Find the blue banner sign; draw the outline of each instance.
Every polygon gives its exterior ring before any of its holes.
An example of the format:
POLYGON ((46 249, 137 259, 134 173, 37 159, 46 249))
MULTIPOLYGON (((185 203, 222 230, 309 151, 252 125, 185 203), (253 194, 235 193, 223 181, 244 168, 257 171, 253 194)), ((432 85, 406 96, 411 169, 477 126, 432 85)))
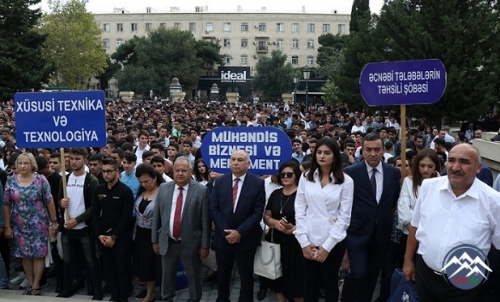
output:
POLYGON ((60 92, 45 92, 15 93, 15 104, 16 130, 17 146, 21 148, 60 148, 83 147, 100 147, 106 144, 105 96, 103 91, 64 91, 60 92))
POLYGON ((421 104, 432 104, 438 102, 445 92, 447 77, 445 68, 441 61, 437 59, 427 59, 425 60, 401 61, 374 63, 368 63, 361 72, 360 81, 360 91, 362 96, 366 103, 370 106, 406 105, 421 104))
POLYGON ((213 170, 219 173, 226 173, 230 172, 230 158, 232 153, 237 150, 244 150, 249 154, 251 163, 249 171, 255 174, 262 175, 268 175, 277 173, 281 164, 290 160, 292 153, 292 147, 291 142, 287 135, 280 129, 269 127, 220 127, 212 130, 206 134, 202 142, 201 149, 202 156, 208 166, 213 170))

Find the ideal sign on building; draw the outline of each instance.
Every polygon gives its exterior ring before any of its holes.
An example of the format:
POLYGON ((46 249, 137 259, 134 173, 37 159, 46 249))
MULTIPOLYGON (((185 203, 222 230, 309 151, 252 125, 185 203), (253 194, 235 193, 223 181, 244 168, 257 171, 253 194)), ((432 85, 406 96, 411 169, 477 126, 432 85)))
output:
POLYGON ((245 83, 250 80, 250 68, 248 67, 219 67, 219 77, 221 81, 221 83, 245 83))

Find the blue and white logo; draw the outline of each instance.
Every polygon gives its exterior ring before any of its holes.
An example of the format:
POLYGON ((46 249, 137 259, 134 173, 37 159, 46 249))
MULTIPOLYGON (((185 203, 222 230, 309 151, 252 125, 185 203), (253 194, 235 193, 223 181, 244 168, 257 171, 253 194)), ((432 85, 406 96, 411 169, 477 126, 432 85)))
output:
POLYGON ((483 251, 472 245, 464 244, 465 245, 460 245, 452 249, 445 257, 443 263, 443 267, 441 271, 444 275, 446 280, 453 285, 458 288, 466 290, 475 288, 485 281, 492 270, 489 268, 487 256, 483 252, 483 251))

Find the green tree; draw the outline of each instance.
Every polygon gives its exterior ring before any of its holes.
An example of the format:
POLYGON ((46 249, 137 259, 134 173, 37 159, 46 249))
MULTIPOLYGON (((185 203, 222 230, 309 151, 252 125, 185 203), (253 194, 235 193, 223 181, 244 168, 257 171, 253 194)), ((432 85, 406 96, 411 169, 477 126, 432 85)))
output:
POLYGON ((342 51, 345 47, 347 40, 348 36, 339 34, 335 35, 328 33, 318 37, 318 43, 321 45, 318 50, 317 62, 320 67, 318 69, 318 78, 328 79, 332 79, 333 75, 339 72, 341 63, 344 59, 342 51))
POLYGON ((103 73, 99 74, 97 78, 99 81, 99 86, 101 90, 106 90, 109 86, 109 81, 116 73, 118 71, 121 69, 121 65, 110 57, 109 55, 106 55, 106 64, 107 66, 103 73))
POLYGON ((13 94, 18 91, 40 90, 42 84, 48 81, 50 70, 50 66, 46 61, 42 55, 42 50, 46 39, 46 35, 39 33, 36 28, 41 17, 40 9, 33 9, 29 6, 39 4, 40 0, 1 0, 0 6, 0 100, 9 100, 13 98, 13 94))
POLYGON ((498 39, 500 14, 499 1, 475 1, 457 0, 443 1, 421 0, 395 0, 384 5, 377 25, 376 34, 386 44, 384 49, 379 48, 375 50, 382 54, 385 60, 409 60, 437 58, 442 61, 447 71, 447 89, 439 102, 432 105, 408 106, 408 114, 425 117, 437 124, 441 122, 443 116, 452 121, 477 117, 494 106, 499 99, 500 84, 500 40, 498 39))
POLYGON ((59 0, 49 1, 51 13, 44 15, 41 31, 48 35, 46 48, 44 54, 47 59, 52 62, 56 69, 51 78, 51 84, 59 86, 64 86, 74 89, 82 90, 87 88, 91 78, 97 74, 102 74, 106 67, 106 57, 101 38, 101 32, 99 27, 92 14, 86 11, 86 0, 70 0, 66 2, 59 0))
POLYGON ((354 0, 353 3, 351 13, 351 17, 349 25, 349 29, 351 33, 357 32, 360 28, 360 22, 364 23, 363 19, 369 18, 370 14, 369 0, 354 0))
POLYGON ((257 75, 252 80, 253 88, 262 92, 264 97, 269 99, 276 100, 280 98, 282 94, 293 90, 293 82, 294 68, 290 62, 286 62, 287 58, 286 54, 284 54, 279 50, 272 50, 271 57, 265 56, 260 58, 256 65, 257 75))
POLYGON ((124 64, 125 68, 114 75, 118 79, 120 90, 132 90, 138 95, 147 93, 152 90, 159 94, 168 94, 171 79, 176 76, 185 90, 194 88, 200 75, 204 72, 202 68, 205 63, 221 63, 222 59, 219 53, 220 45, 202 41, 196 41, 191 32, 170 28, 161 27, 150 32, 148 36, 141 38, 137 37, 121 45, 111 57, 124 64), (138 75, 146 75, 143 79, 138 75))

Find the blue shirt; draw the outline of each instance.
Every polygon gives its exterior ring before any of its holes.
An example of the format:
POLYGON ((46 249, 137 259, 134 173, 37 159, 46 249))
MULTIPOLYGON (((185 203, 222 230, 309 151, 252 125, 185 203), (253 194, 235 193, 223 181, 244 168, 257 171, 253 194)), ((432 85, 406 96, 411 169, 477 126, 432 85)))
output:
POLYGON ((121 174, 121 176, 120 181, 126 185, 132 190, 134 198, 135 199, 137 195, 140 185, 138 178, 135 175, 135 170, 136 172, 135 168, 134 170, 129 176, 124 170, 121 174))

